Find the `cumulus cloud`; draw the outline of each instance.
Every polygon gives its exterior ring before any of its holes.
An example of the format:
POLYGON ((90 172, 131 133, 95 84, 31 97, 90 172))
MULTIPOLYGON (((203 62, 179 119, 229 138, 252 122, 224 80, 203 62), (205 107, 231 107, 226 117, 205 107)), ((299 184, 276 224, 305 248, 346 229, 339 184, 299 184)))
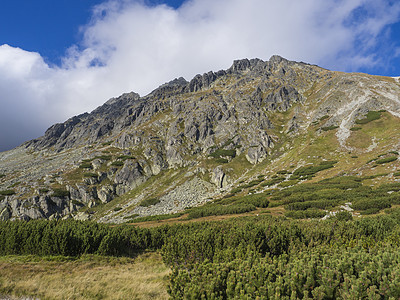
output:
MULTIPOLYGON (((177 11, 165 5, 149 6, 142 0, 111 0, 94 7, 92 20, 81 28, 82 40, 68 50, 60 66, 51 66, 45 63, 40 54, 5 45, 0 46, 0 99, 2 108, 0 115, 0 150, 4 150, 28 139, 42 135, 47 127, 56 122, 61 122, 71 116, 92 110, 110 98, 125 92, 134 91, 143 95, 165 82, 180 76, 190 79, 197 73, 228 68, 234 59, 257 57, 265 60, 275 53, 292 60, 306 61, 336 70, 355 71, 362 67, 380 65, 382 61, 377 50, 379 44, 385 37, 385 31, 390 24, 399 21, 400 4, 389 0, 376 1, 370 0, 245 0, 187 0, 177 11)), ((399 45, 393 45, 393 58, 397 50, 399 45)))

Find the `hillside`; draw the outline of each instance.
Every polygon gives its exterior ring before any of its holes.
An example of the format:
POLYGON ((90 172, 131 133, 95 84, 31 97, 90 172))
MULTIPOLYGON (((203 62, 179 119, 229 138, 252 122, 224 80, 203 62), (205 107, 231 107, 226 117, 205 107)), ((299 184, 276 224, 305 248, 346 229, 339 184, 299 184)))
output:
POLYGON ((27 142, 15 149, 0 154, 0 219, 76 218, 116 223, 132 221, 139 217, 174 214, 165 217, 180 217, 184 212, 192 218, 214 214, 257 212, 262 213, 278 209, 290 217, 321 217, 343 205, 358 212, 378 213, 382 209, 397 205, 397 184, 387 185, 398 181, 400 168, 398 159, 400 144, 400 84, 398 79, 364 74, 334 72, 309 64, 290 61, 274 55, 268 62, 257 59, 235 61, 229 69, 198 75, 190 81, 180 78, 161 86, 145 97, 130 93, 111 99, 90 113, 86 113, 50 127, 43 137, 27 142), (304 205, 299 209, 295 209, 288 195, 316 189, 319 194, 341 195, 339 184, 350 184, 346 196, 326 205, 304 205), (374 192, 386 205, 361 205, 374 192), (358 203, 345 204, 352 198, 351 189, 357 191, 358 203), (208 203, 203 209, 186 209, 208 203), (309 212, 301 215, 299 210, 309 212))

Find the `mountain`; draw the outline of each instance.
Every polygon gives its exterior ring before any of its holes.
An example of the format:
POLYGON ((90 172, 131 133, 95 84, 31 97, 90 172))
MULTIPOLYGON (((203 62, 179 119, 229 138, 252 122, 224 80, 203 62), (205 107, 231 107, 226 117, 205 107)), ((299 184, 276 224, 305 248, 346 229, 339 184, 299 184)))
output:
POLYGON ((229 69, 197 75, 189 82, 182 78, 172 80, 142 98, 137 93, 128 93, 111 99, 93 111, 72 118, 63 123, 51 126, 42 137, 28 142, 10 151, 0 153, 0 219, 74 218, 79 219, 91 218, 103 222, 124 222, 136 217, 176 213, 191 207, 234 195, 245 195, 286 188, 339 176, 363 176, 373 185, 397 181, 399 165, 397 158, 400 145, 400 79, 363 74, 335 72, 305 63, 289 61, 279 56, 273 56, 267 61, 256 59, 236 60, 229 69))

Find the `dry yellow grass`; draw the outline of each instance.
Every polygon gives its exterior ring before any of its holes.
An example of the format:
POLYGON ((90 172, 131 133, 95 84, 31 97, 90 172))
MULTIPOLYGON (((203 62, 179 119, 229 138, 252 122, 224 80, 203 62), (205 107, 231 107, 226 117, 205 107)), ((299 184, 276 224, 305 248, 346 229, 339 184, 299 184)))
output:
POLYGON ((159 254, 149 252, 134 259, 118 258, 102 258, 91 256, 79 260, 71 261, 28 260, 24 262, 24 257, 8 257, 0 259, 0 295, 29 296, 37 297, 41 299, 168 299, 166 287, 169 270, 163 263, 159 254))

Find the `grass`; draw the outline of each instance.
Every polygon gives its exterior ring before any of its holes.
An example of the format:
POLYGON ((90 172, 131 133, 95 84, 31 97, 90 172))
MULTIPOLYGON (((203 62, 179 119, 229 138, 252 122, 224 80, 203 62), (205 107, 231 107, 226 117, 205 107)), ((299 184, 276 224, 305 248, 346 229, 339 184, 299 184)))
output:
POLYGON ((160 199, 156 198, 150 198, 142 200, 139 204, 139 206, 148 207, 152 205, 154 205, 160 202, 160 199))
POLYGON ((390 157, 389 157, 381 159, 375 161, 376 164, 383 164, 395 161, 396 159, 397 161, 397 157, 392 157, 394 156, 390 157))
POLYGON ((52 196, 55 197, 60 197, 60 198, 69 196, 70 195, 69 191, 62 189, 57 189, 59 188, 55 189, 54 188, 52 196))
POLYGON ((12 256, 0 257, 0 294, 21 297, 37 297, 41 299, 168 299, 166 287, 169 270, 163 263, 160 255, 155 253, 140 254, 136 259, 89 256, 84 256, 76 260, 66 257, 57 257, 39 258, 31 256, 12 256))
POLYGON ((99 174, 95 173, 87 172, 89 173, 84 173, 83 176, 85 177, 89 177, 90 178, 91 177, 96 178, 99 176, 97 175, 99 174))
POLYGON ((185 214, 182 212, 179 213, 171 214, 158 215, 141 217, 135 218, 128 221, 130 223, 137 223, 153 221, 159 221, 177 218, 185 214))
POLYGON ((79 167, 79 168, 84 169, 92 169, 93 167, 91 163, 87 162, 83 162, 79 167))
POLYGON ((230 150, 218 149, 209 155, 210 157, 217 158, 230 157, 234 158, 236 155, 236 150, 230 150))
POLYGON ((0 190, 0 195, 3 196, 7 196, 14 195, 15 193, 15 191, 13 190, 2 190, 1 192, 0 190))
POLYGON ((372 121, 377 120, 381 118, 381 112, 375 111, 369 111, 364 119, 360 119, 355 121, 356 124, 366 124, 372 121))
POLYGON ((339 126, 337 126, 331 125, 333 126, 321 127, 321 130, 326 131, 334 130, 335 129, 339 128, 339 126))

